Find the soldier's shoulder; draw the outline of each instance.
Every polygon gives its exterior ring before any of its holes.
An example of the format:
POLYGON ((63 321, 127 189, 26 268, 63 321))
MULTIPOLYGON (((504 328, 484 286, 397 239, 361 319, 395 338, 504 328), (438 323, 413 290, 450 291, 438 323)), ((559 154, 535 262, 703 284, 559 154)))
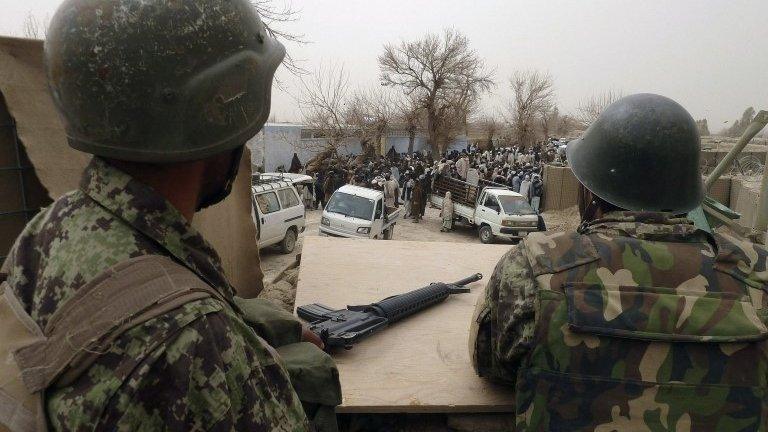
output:
POLYGON ((74 271, 81 273, 85 282, 112 265, 138 255, 158 253, 156 246, 141 236, 129 225, 82 194, 75 193, 70 203, 53 209, 43 228, 41 226, 39 243, 53 241, 45 247, 46 270, 62 274, 70 274, 74 271))
POLYGON ((768 288, 768 250, 765 246, 761 245, 723 233, 716 233, 714 236, 717 246, 716 269, 726 273, 756 288, 768 288))
POLYGON ((41 212, 25 229, 17 240, 10 254, 9 282, 28 307, 33 318, 42 323, 81 286, 111 266, 136 256, 162 253, 155 244, 135 232, 131 227, 97 204, 81 191, 73 191, 63 196, 41 212))
POLYGON ((535 232, 528 235, 520 244, 520 249, 529 261, 534 277, 542 274, 557 273, 578 266, 590 263, 599 259, 599 255, 590 237, 576 232, 535 232))
POLYGON ((61 429, 78 429, 91 426, 97 417, 101 425, 110 425, 129 430, 151 429, 164 430, 209 430, 223 425, 225 429, 234 429, 236 424, 255 430, 268 428, 278 423, 291 421, 300 426, 304 421, 286 375, 277 379, 279 365, 266 353, 266 349, 237 318, 235 313, 219 299, 206 298, 190 302, 131 329, 116 339, 110 347, 73 385, 53 394, 49 402, 53 423, 61 429), (232 393, 231 388, 241 389, 232 393))
POLYGON ((47 206, 41 209, 27 224, 21 234, 21 237, 27 237, 35 235, 54 224, 57 224, 60 220, 68 218, 79 209, 87 205, 87 201, 84 193, 79 190, 74 190, 63 195, 47 206))

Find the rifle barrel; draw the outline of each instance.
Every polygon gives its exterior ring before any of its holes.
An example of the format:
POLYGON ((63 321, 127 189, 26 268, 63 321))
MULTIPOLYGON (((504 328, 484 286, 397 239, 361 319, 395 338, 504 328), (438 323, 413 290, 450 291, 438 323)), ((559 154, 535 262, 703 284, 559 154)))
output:
POLYGON ((467 285, 471 283, 476 282, 482 279, 483 275, 481 273, 477 273, 473 275, 456 282, 451 285, 463 286, 467 285))

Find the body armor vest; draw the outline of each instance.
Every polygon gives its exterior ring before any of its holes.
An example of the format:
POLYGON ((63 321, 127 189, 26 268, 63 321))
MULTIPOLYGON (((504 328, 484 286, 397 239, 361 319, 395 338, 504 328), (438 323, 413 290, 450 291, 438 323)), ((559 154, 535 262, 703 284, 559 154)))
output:
POLYGON ((708 242, 674 242, 625 237, 609 237, 602 234, 542 233, 525 239, 525 250, 537 284, 535 335, 531 349, 518 370, 516 396, 518 430, 566 431, 761 430, 766 429, 766 379, 768 371, 766 284, 768 273, 756 271, 768 265, 764 250, 732 238, 717 237, 708 242))

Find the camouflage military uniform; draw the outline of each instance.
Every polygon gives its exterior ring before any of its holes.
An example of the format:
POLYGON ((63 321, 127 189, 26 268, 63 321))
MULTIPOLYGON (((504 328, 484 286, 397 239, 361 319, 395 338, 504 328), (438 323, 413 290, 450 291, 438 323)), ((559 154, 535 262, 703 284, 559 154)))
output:
POLYGON ((762 247, 721 235, 711 236, 697 229, 686 219, 674 219, 662 213, 613 212, 581 228, 579 233, 535 233, 502 258, 487 286, 486 297, 478 303, 470 345, 476 370, 483 376, 516 386, 516 407, 519 430, 585 430, 608 431, 665 430, 765 430, 768 413, 765 403, 768 374, 768 351, 765 321, 768 314, 768 252, 762 247))
MULTIPOLYGON (((126 332, 84 373, 70 386, 47 390, 46 401, 49 423, 57 430, 203 430, 262 430, 301 431, 309 429, 306 417, 283 367, 232 308, 214 299, 209 298, 192 302, 163 316, 149 321, 126 332)), ((27 227, 16 243, 10 256, 9 283, 34 320, 43 328, 54 312, 82 286, 107 268, 133 257, 152 254, 172 256, 230 299, 234 294, 224 275, 216 252, 167 201, 154 191, 95 157, 84 174, 80 189, 64 196, 38 215, 27 227)))

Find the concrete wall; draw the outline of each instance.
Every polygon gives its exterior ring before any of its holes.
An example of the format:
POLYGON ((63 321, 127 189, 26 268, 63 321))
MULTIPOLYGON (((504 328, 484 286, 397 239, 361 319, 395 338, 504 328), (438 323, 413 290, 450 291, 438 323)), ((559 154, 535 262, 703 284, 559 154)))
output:
MULTIPOLYGON (((727 153, 726 151, 703 151, 701 154, 701 160, 700 162, 702 166, 706 164, 711 170, 724 158, 727 153)), ((754 156, 765 165, 768 153, 764 151, 746 151, 746 150, 738 155, 738 159, 748 156, 754 156)))
MULTIPOLYGON (((290 166, 294 152, 298 155, 300 161, 303 165, 324 148, 324 140, 301 140, 302 125, 296 124, 266 124, 264 129, 247 143, 251 153, 252 166, 259 168, 261 172, 272 172, 282 165, 287 170, 290 166)), ((347 139, 339 149, 340 154, 359 154, 361 150, 359 143, 353 139, 347 139)))
POLYGON ((750 228, 754 226, 757 213, 757 206, 759 195, 760 181, 747 181, 743 179, 734 179, 732 183, 730 198, 730 208, 742 215, 739 221, 740 225, 750 228))
MULTIPOLYGON (((547 165, 544 170, 544 187, 543 210, 560 210, 568 208, 578 204, 578 195, 579 183, 571 171, 570 167, 562 167, 547 165)), ((722 177, 715 182, 708 195, 725 205, 729 205, 736 210, 733 206, 732 187, 732 179, 729 177, 722 177)))
MULTIPOLYGON (((388 136, 386 139, 385 150, 385 154, 390 148, 394 147, 396 152, 401 153, 408 153, 409 138, 406 136, 388 136)), ((447 151, 456 150, 464 150, 467 148, 468 140, 466 136, 459 136, 448 146, 447 151)), ((430 147, 427 143, 427 137, 425 136, 417 135, 414 140, 414 151, 429 151, 430 147)))
POLYGON ((731 200, 732 178, 729 176, 724 176, 715 181, 708 193, 708 195, 722 204, 730 207, 731 200))

